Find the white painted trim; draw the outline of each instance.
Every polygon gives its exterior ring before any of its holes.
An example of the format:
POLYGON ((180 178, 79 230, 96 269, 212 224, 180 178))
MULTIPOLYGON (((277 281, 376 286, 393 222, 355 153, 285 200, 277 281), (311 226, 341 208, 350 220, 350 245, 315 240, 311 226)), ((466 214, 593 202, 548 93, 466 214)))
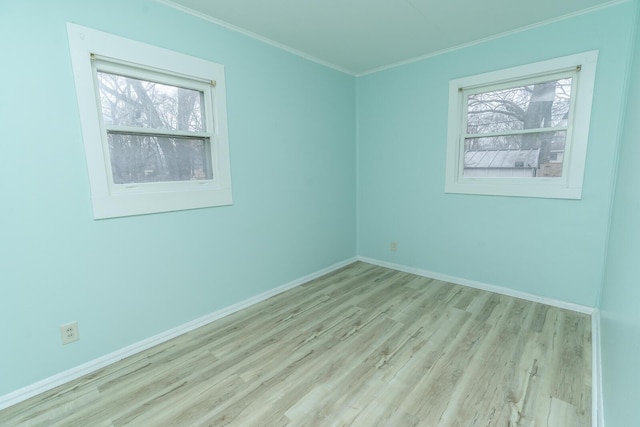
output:
POLYGON ((597 427, 604 427, 604 423, 602 379, 601 356, 601 324, 600 311, 596 308, 592 315, 592 426, 597 427))
POLYGON ((450 193, 553 198, 578 199, 582 198, 582 188, 589 133, 598 50, 585 52, 456 79, 449 81, 449 96, 445 192, 450 193), (464 144, 462 139, 466 138, 467 95, 478 92, 488 92, 507 87, 523 86, 548 79, 554 80, 559 78, 572 78, 571 105, 566 132, 566 144, 562 177, 558 178, 534 177, 530 178, 490 177, 468 177, 463 175, 464 144))
POLYGON ((629 2, 630 0, 615 0, 575 12, 519 28, 472 41, 393 63, 385 65, 361 72, 352 71, 281 43, 224 21, 207 15, 169 0, 155 0, 156 2, 207 21, 275 47, 316 63, 355 77, 359 77, 402 66, 417 62, 444 54, 467 48, 504 37, 520 33, 550 24, 590 13, 629 2))
POLYGON ((352 71, 348 70, 337 65, 321 59, 314 56, 281 43, 245 29, 197 11, 176 3, 170 0, 156 0, 157 2, 172 8, 210 22, 225 28, 241 34, 290 53, 305 59, 352 76, 357 75, 352 71))
POLYGON ((226 106, 226 88, 224 66, 210 61, 67 22, 68 38, 81 127, 89 178, 94 219, 107 218, 219 206, 232 205, 232 192, 226 106), (188 88, 201 92, 203 99, 201 107, 205 115, 205 128, 203 133, 210 136, 210 162, 212 169, 212 177, 206 180, 148 183, 137 183, 133 186, 116 184, 113 180, 107 132, 100 108, 100 98, 96 77, 97 71, 105 71, 188 88))
POLYGON ((108 354, 35 383, 4 395, 0 397, 0 410, 1 410, 76 379, 112 364, 125 358, 136 354, 215 321, 226 316, 251 306, 286 291, 296 287, 355 262, 357 258, 353 257, 312 273, 270 290, 181 325, 108 354))
POLYGON ((579 11, 543 21, 533 24, 497 34, 469 42, 443 49, 423 55, 379 67, 363 72, 354 74, 357 78, 365 75, 372 74, 382 71, 399 67, 435 57, 448 53, 478 45, 491 41, 531 30, 551 24, 584 15, 611 7, 626 3, 632 0, 616 0, 585 9, 579 11))
POLYGON ((442 281, 509 296, 547 305, 590 315, 593 315, 595 308, 536 295, 507 288, 488 284, 481 282, 416 268, 366 257, 358 256, 358 260, 364 262, 396 270, 442 281))
POLYGON ((358 256, 356 260, 375 265, 442 281, 509 296, 590 315, 592 324, 592 427, 604 427, 602 386, 600 324, 600 311, 596 308, 562 301, 546 297, 539 296, 502 287, 439 273, 366 257, 358 256))

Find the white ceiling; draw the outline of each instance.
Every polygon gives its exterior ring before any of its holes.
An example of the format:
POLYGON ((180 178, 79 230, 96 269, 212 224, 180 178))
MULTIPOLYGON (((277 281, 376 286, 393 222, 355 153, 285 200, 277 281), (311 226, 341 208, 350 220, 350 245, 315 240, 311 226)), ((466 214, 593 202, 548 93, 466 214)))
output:
POLYGON ((620 2, 625 0, 352 0, 157 0, 163 3, 230 27, 338 69, 357 75, 464 45, 526 27, 620 2))

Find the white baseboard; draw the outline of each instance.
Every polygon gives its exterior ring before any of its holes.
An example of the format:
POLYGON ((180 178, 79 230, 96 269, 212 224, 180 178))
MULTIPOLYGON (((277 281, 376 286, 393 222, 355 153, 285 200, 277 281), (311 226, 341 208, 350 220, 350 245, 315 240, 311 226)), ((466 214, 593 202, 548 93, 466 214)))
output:
POLYGON ((222 309, 126 347, 2 396, 0 396, 0 410, 8 407, 64 384, 155 346, 226 316, 253 305, 350 264, 358 260, 363 262, 452 283, 497 293, 592 315, 592 397, 593 407, 592 411, 593 427, 604 427, 602 399, 602 390, 600 348, 600 312, 594 308, 534 295, 501 287, 430 271, 382 261, 365 257, 354 257, 315 272, 268 291, 222 309))
POLYGON ((601 354, 601 340, 600 311, 596 309, 592 315, 592 426, 597 427, 604 427, 604 417, 603 408, 601 354))
POLYGON ((560 308, 566 309, 586 314, 592 315, 596 309, 592 307, 582 305, 563 301, 519 291, 503 287, 492 285, 480 282, 421 269, 365 257, 357 256, 358 260, 364 262, 429 278, 469 287, 509 296, 560 308))
POLYGON ((357 261, 355 257, 335 264, 245 300, 176 327, 136 343, 50 377, 0 397, 0 410, 8 407, 98 370, 125 358, 143 351, 212 322, 233 313, 258 303, 276 295, 298 286, 357 261))
POLYGON ((592 327, 592 427, 604 427, 602 388, 601 357, 600 328, 600 314, 597 308, 566 302, 510 289, 430 271, 387 262, 365 257, 357 256, 359 261, 442 281, 470 287, 552 306, 591 315, 592 327))

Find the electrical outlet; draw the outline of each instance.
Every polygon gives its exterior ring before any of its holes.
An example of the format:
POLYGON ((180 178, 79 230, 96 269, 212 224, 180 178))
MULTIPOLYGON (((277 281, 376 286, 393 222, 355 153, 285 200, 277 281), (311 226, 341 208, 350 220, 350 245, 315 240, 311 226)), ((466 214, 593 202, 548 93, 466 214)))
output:
POLYGON ((398 250, 398 246, 397 242, 391 242, 390 246, 390 250, 394 252, 398 250))
POLYGON ((63 345, 79 340, 79 336, 78 323, 76 322, 72 322, 70 323, 64 324, 60 326, 60 331, 62 343, 63 345))

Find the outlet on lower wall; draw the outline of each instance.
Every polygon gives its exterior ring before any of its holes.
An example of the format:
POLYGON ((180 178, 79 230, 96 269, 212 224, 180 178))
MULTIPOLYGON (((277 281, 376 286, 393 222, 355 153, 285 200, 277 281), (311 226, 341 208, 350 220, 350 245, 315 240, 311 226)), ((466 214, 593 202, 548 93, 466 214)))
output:
POLYGON ((392 241, 390 245, 390 250, 394 252, 398 250, 398 243, 394 241, 392 241))
POLYGON ((67 344, 79 340, 79 336, 78 323, 76 322, 72 322, 70 323, 64 324, 60 326, 60 330, 62 345, 67 344))

